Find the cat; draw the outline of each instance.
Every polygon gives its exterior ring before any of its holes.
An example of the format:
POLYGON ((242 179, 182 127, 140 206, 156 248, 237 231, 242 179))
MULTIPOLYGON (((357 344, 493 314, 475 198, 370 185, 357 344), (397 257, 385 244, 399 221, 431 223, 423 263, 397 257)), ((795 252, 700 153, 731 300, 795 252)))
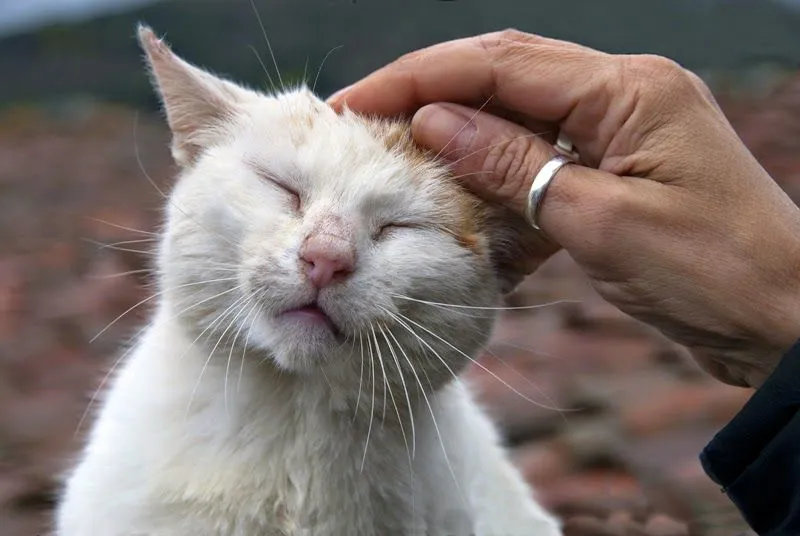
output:
POLYGON ((181 174, 168 199, 156 262, 161 295, 152 319, 116 375, 77 464, 68 475, 55 519, 57 536, 415 536, 419 535, 554 536, 561 534, 560 522, 535 501, 532 491, 508 459, 498 433, 458 375, 486 341, 494 321, 493 309, 530 269, 531 230, 523 220, 476 198, 459 185, 443 163, 413 144, 407 121, 363 117, 347 110, 339 114, 304 86, 265 94, 225 80, 180 58, 146 26, 139 26, 139 38, 172 133, 172 154, 181 174))

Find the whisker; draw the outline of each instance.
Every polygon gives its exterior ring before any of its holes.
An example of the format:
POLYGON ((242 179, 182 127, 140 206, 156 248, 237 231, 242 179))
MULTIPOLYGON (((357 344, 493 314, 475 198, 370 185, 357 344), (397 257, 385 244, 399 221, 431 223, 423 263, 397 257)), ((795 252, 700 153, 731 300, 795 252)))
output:
MULTIPOLYGON (((454 470, 448 456, 446 447, 445 447, 441 432, 435 417, 434 411, 417 372, 402 346, 399 343, 390 329, 389 333, 398 345, 416 380, 420 388, 420 391, 429 410, 434 427, 438 436, 439 442, 447 465, 456 487, 463 502, 466 504, 466 499, 457 478, 454 470)), ((391 312, 381 307, 388 315, 393 316, 391 312)), ((420 340, 418 335, 412 330, 409 331, 420 340)))
POLYGON ((224 278, 213 280, 189 283, 180 285, 162 290, 142 300, 122 313, 108 324, 93 337, 90 339, 89 343, 92 343, 106 331, 120 320, 126 315, 143 304, 171 290, 192 286, 200 285, 217 282, 231 281, 236 279, 234 278, 224 278))
MULTIPOLYGON (((179 358, 179 361, 185 357, 199 339, 207 332, 213 329, 215 325, 219 323, 231 313, 244 301, 252 297, 248 295, 242 295, 231 304, 210 323, 194 340, 186 349, 179 358)), ((192 403, 201 382, 203 376, 213 356, 214 352, 227 331, 231 325, 229 322, 229 326, 222 334, 205 361, 191 394, 186 408, 185 419, 188 419, 189 414, 192 403)))
POLYGON ((91 217, 87 217, 87 219, 113 227, 119 229, 127 231, 150 235, 154 237, 159 237, 158 233, 137 229, 110 222, 102 219, 91 217))
POLYGON ((357 416, 359 407, 362 388, 363 377, 364 361, 363 337, 360 331, 358 334, 359 338, 360 354, 360 368, 359 387, 355 406, 354 419, 355 420, 357 416))
POLYGON ((411 451, 410 455, 412 459, 415 457, 415 425, 413 415, 413 411, 410 399, 410 396, 398 358, 394 350, 394 348, 385 332, 390 331, 384 324, 383 328, 379 323, 379 328, 386 342, 397 368, 405 395, 410 419, 412 438, 411 451))
POLYGON ((263 22, 254 0, 250 0, 250 2, 262 33, 273 61, 274 66, 280 83, 281 89, 285 88, 275 56, 263 22))
POLYGON ((86 277, 89 279, 108 279, 119 278, 128 276, 141 274, 154 273, 154 270, 149 268, 139 269, 126 271, 113 274, 99 275, 90 275, 86 277))
POLYGON ((382 428, 385 424, 387 399, 388 381, 379 345, 379 342, 375 333, 374 327, 371 323, 370 328, 371 330, 379 365, 381 369, 383 378, 383 405, 381 423, 382 428))
POLYGON ((337 50, 343 47, 345 45, 340 45, 333 48, 327 52, 322 61, 317 71, 312 88, 312 93, 314 93, 318 80, 326 61, 331 54, 337 50))
MULTIPOLYGON (((226 365, 224 384, 223 397, 226 414, 228 414, 228 381, 233 352, 236 346, 236 342, 249 317, 258 305, 259 303, 255 302, 239 326, 235 334, 231 344, 226 365)), ((243 304, 242 311, 243 311, 250 301, 254 301, 254 294, 244 306, 243 304)), ((233 319, 232 323, 235 322, 239 315, 233 319)))
POLYGON ((450 139, 440 150, 435 156, 434 160, 439 158, 445 150, 461 133, 465 129, 471 124, 480 113, 488 104, 492 99, 495 95, 491 95, 473 114, 470 118, 450 139))
MULTIPOLYGON (((126 357, 136 348, 136 344, 131 344, 128 349, 117 358, 111 368, 104 376, 100 383, 94 392, 76 427, 75 434, 79 433, 81 427, 90 410, 109 378, 126 357)), ((166 321, 170 321, 178 317, 182 314, 208 301, 228 292, 227 291, 203 300, 183 309, 169 317, 166 321)), ((144 325, 130 340, 136 340, 150 327, 144 325)), ((208 283, 208 281, 198 283, 208 283)))
POLYGON ((543 132, 535 133, 530 133, 503 140, 499 142, 486 146, 466 154, 449 163, 449 167, 453 167, 464 160, 481 152, 483 152, 493 148, 508 144, 514 141, 527 138, 540 137, 548 133, 547 131, 543 132))
MULTIPOLYGON (((145 238, 143 239, 130 240, 120 241, 115 243, 107 244, 103 244, 106 246, 118 246, 134 244, 147 243, 157 242, 160 239, 156 238, 145 238)), ((95 242, 99 244, 99 242, 95 242)))
MULTIPOLYGON (((508 388, 514 393, 525 400, 541 408, 561 412, 573 412, 579 410, 573 409, 566 409, 549 406, 533 400, 520 392, 508 383, 475 359, 456 347, 446 340, 418 323, 399 313, 397 313, 396 319, 402 318, 412 324, 418 327, 433 336, 489 374, 508 388)), ((390 311, 389 314, 395 315, 390 311)))
MULTIPOLYGON (((240 372, 239 377, 237 383, 237 395, 240 391, 240 389, 243 373, 244 365, 246 353, 249 343, 252 332, 252 329, 258 314, 255 314, 250 321, 246 338, 243 347, 241 359, 240 364, 240 372)), ((253 311, 257 311, 257 307, 254 307, 253 311)))
MULTIPOLYGON (((106 373, 92 395, 89 401, 76 426, 74 437, 78 435, 83 424, 98 396, 108 380, 125 358, 135 349, 135 345, 131 344, 128 349, 119 356, 112 365, 112 366, 106 373)), ((136 337, 138 337, 144 330, 143 328, 136 337)))
MULTIPOLYGON (((401 433, 407 452, 409 467, 409 477, 412 490, 411 496, 412 500, 412 521, 416 516, 415 500, 414 493, 414 481, 413 458, 403 423, 403 419, 400 414, 399 409, 394 396, 393 391, 390 390, 390 394, 393 406, 394 406, 400 428, 401 433)), ((405 383, 403 379, 402 371, 397 360, 394 350, 383 328, 379 323, 378 328, 386 343, 395 361, 405 391, 405 383)), ((409 404, 408 410, 411 420, 413 434, 413 415, 409 404)), ((412 441, 414 441, 414 437, 412 434, 412 441)), ((406 389, 406 395, 408 395, 406 389)))
POLYGON ((362 474, 365 465, 367 450, 371 433, 373 418, 374 418, 375 396, 375 368, 370 339, 367 337, 367 345, 369 353, 369 359, 372 383, 372 400, 370 413, 370 417, 365 445, 364 455, 362 459, 361 470, 362 474))
MULTIPOLYGON (((484 352, 489 355, 535 390, 550 404, 566 419, 563 415, 563 412, 570 411, 569 408, 559 408, 555 405, 555 401, 538 385, 524 374, 488 349, 484 349, 484 352)), ((580 408, 575 408, 571 411, 580 411, 580 408)))
POLYGON ((165 200, 183 214, 184 216, 210 235, 218 237, 236 249, 238 249, 237 245, 218 233, 213 232, 201 225, 197 220, 193 218, 179 206, 159 187, 146 170, 143 163, 138 142, 138 131, 139 113, 137 112, 134 117, 133 138, 134 136, 134 151, 138 166, 141 172, 148 181, 165 200))
POLYGON ((273 93, 278 93, 278 90, 260 54, 256 48, 250 45, 247 47, 253 52, 266 75, 271 88, 273 93))
POLYGON ((428 305, 440 307, 476 310, 501 311, 518 310, 530 310, 564 304, 568 304, 581 303, 577 300, 558 300, 541 304, 526 306, 500 307, 484 307, 442 303, 423 300, 397 294, 391 294, 392 297, 428 305))
POLYGON ((112 244, 106 244, 87 238, 83 238, 84 241, 91 243, 100 247, 100 249, 109 249, 117 251, 127 252, 139 254, 144 255, 156 255, 156 252, 152 251, 141 250, 137 250, 132 248, 127 248, 116 246, 112 244))

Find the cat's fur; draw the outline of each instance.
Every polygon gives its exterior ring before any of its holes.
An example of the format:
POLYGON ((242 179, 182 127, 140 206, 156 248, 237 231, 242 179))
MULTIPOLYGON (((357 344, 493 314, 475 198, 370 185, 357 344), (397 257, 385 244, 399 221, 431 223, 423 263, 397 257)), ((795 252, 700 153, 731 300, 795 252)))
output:
POLYGON ((529 488, 508 460, 494 428, 456 375, 486 340, 493 321, 491 311, 430 305, 399 297, 472 307, 492 307, 521 279, 525 225, 485 205, 459 187, 445 169, 411 143, 407 125, 336 113, 305 88, 268 96, 222 80, 179 59, 145 27, 139 31, 173 134, 173 154, 183 173, 171 195, 157 259, 162 293, 154 318, 115 378, 79 463, 70 476, 57 515, 57 536, 377 536, 410 535, 553 536, 561 533, 557 522, 536 503, 529 488), (322 237, 353 255, 354 270, 317 292, 308 282, 300 256, 308 236, 322 237), (336 330, 280 314, 314 300, 336 325, 336 330))

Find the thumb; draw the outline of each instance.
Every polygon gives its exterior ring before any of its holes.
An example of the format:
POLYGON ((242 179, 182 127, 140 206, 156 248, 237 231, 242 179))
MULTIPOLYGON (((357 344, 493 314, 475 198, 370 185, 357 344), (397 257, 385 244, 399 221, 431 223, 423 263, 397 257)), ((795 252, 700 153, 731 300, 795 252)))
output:
MULTIPOLYGON (((417 111, 412 122, 412 131, 416 141, 436 152, 451 163, 455 177, 461 179, 467 187, 483 198, 501 203, 523 216, 526 212, 528 195, 534 178, 547 161, 558 154, 542 136, 505 119, 460 105, 448 103, 439 103, 426 106, 417 111)), ((602 217, 602 207, 613 200, 613 196, 626 189, 626 184, 614 175, 577 165, 567 165, 560 170, 549 186, 540 208, 539 223, 545 233, 556 242, 568 248, 577 241, 584 242, 587 237, 585 230, 602 217)))

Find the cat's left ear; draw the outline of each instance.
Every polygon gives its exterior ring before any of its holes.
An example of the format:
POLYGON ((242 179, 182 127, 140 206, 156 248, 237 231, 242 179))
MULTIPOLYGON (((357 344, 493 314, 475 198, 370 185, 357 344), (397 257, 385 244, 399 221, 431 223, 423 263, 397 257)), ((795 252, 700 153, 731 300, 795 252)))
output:
POLYGON ((146 54, 147 62, 151 70, 154 83, 161 96, 169 125, 173 135, 172 152, 177 163, 184 167, 192 164, 204 149, 218 141, 237 112, 238 105, 257 96, 255 93, 192 65, 177 56, 163 40, 159 39, 149 27, 141 25, 138 29, 139 41, 146 54))
POLYGON ((538 267, 558 250, 559 246, 547 240, 530 226, 525 218, 502 206, 492 204, 487 206, 484 221, 484 230, 489 242, 490 257, 503 294, 507 294, 514 290, 526 276, 533 273, 538 267))

